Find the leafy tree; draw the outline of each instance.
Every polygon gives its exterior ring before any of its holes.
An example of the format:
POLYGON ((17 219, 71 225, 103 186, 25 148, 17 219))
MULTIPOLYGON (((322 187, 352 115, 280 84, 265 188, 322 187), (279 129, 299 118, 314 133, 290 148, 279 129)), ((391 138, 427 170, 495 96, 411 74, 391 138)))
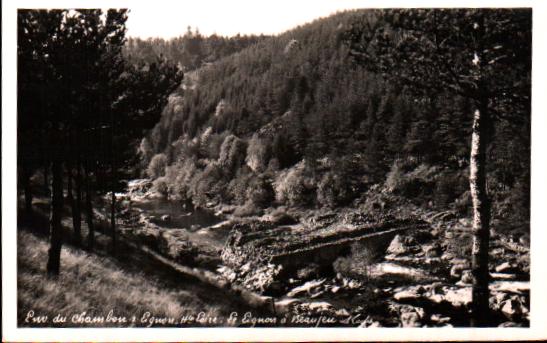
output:
POLYGON ((352 56, 364 67, 401 82, 420 95, 424 96, 442 89, 471 100, 474 107, 470 161, 470 187, 473 204, 473 227, 474 237, 472 255, 473 292, 472 313, 472 325, 483 326, 488 317, 489 295, 488 249, 490 232, 490 202, 486 187, 486 151, 491 140, 493 119, 505 119, 521 123, 521 117, 529 116, 530 102, 531 44, 531 11, 526 9, 413 9, 409 10, 387 10, 367 13, 348 33, 346 37, 352 56))
POLYGON ((167 158, 165 154, 161 153, 154 156, 151 160, 147 170, 147 173, 150 178, 155 179, 161 177, 165 175, 165 171, 167 164, 167 158))

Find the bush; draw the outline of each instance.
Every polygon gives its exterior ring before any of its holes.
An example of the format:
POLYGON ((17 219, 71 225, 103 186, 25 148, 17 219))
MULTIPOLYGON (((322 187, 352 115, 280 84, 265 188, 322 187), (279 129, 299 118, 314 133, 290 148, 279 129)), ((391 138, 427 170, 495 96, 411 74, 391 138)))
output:
POLYGON ((259 136, 255 133, 249 142, 247 150, 246 163, 252 171, 257 172, 263 172, 267 167, 268 162, 269 158, 269 148, 266 142, 258 137, 259 136))
POLYGON ((351 253, 346 257, 339 257, 333 264, 334 271, 341 274, 343 276, 367 281, 370 275, 369 270, 370 266, 375 262, 375 252, 365 244, 354 243, 351 247, 351 253))
POLYGON ((199 142, 196 138, 192 139, 187 135, 185 134, 177 140, 171 144, 174 158, 179 160, 186 159, 193 159, 197 160, 199 153, 199 142))
POLYGON ((145 167, 148 165, 153 153, 153 149, 148 138, 144 137, 141 141, 137 152, 141 160, 142 166, 145 167))
POLYGON ((241 217, 246 217, 251 216, 258 215, 262 214, 262 210, 257 207, 256 205, 249 201, 250 202, 247 202, 243 205, 236 208, 236 210, 232 213, 236 216, 241 217))
POLYGON ((198 149, 200 157, 207 159, 214 160, 218 160, 220 153, 220 148, 226 136, 225 132, 221 134, 216 134, 212 132, 212 127, 207 127, 200 136, 197 142, 196 149, 198 149))
POLYGON ((271 182, 264 177, 254 177, 248 185, 248 188, 246 192, 246 198, 248 202, 250 202, 256 206, 261 208, 268 207, 275 200, 275 194, 271 182))
POLYGON ((351 185, 350 185, 348 177, 340 173, 331 170, 324 174, 319 183, 317 189, 317 200, 320 205, 332 208, 346 204, 352 197, 351 185))
POLYGON ((244 204, 247 200, 247 193, 249 185, 252 181, 255 175, 246 167, 238 169, 234 177, 232 178, 227 186, 227 191, 228 195, 226 200, 235 204, 240 205, 244 204))
POLYGON ((287 208, 283 206, 281 206, 272 211, 269 216, 270 216, 270 221, 275 225, 280 225, 278 226, 287 225, 291 225, 296 224, 300 221, 287 213, 287 208))
POLYGON ((177 165, 177 173, 174 184, 171 187, 171 193, 177 197, 183 200, 187 200, 192 198, 191 189, 191 181, 198 171, 195 164, 192 160, 187 160, 178 164, 177 165))
POLYGON ((440 175, 439 176, 435 185, 435 189, 433 198, 435 205, 443 207, 453 203, 460 196, 468 189, 468 180, 462 175, 458 173, 445 173, 440 175))
POLYGON ((165 169, 167 165, 167 157, 165 154, 161 153, 160 154, 156 154, 151 160, 148 166, 147 170, 147 174, 150 178, 155 179, 156 179, 165 175, 165 169))
POLYGON ((168 198, 169 194, 169 190, 168 183, 165 177, 160 177, 156 179, 155 179, 152 186, 153 190, 161 195, 165 198, 168 198))
POLYGON ((224 193, 225 185, 223 181, 223 171, 221 167, 218 163, 210 163, 202 173, 196 173, 191 182, 192 199, 195 204, 203 206, 208 202, 212 200, 220 201, 222 198, 224 193))
POLYGON ((401 185, 404 181, 404 175, 403 166, 400 160, 395 160, 390 170, 387 175, 385 186, 388 191, 393 193, 397 190, 401 188, 401 185))
POLYGON ((439 173, 438 167, 430 166, 426 164, 420 164, 415 169, 405 173, 405 166, 403 162, 399 160, 395 160, 386 178, 385 185, 386 190, 394 194, 400 195, 418 202, 422 202, 429 201, 435 185, 435 180, 439 173))
POLYGON ((279 174, 275 182, 275 197, 278 202, 286 204, 290 206, 302 206, 310 204, 315 198, 315 186, 314 181, 306 167, 305 161, 302 161, 293 167, 279 174))
POLYGON ((228 135, 224 140, 221 146, 220 151, 220 155, 218 161, 219 165, 226 171, 230 173, 234 173, 237 168, 242 165, 245 159, 247 147, 245 142, 237 137, 233 135, 228 135))

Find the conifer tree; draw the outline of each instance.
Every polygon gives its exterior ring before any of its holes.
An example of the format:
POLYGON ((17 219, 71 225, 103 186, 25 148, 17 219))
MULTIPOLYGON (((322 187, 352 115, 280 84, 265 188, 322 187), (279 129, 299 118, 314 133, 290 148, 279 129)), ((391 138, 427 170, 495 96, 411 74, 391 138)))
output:
POLYGON ((472 324, 478 326, 487 325, 489 309, 489 292, 488 249, 490 234, 490 202, 486 187, 486 152, 491 139, 493 121, 498 118, 522 123, 522 117, 529 116, 530 101, 531 47, 531 11, 527 9, 400 9, 371 12, 347 31, 346 37, 351 53, 358 63, 367 68, 404 84, 418 95, 427 95, 442 89, 471 100, 474 106, 470 160, 470 188, 473 206, 473 224, 472 269, 473 279, 472 324))

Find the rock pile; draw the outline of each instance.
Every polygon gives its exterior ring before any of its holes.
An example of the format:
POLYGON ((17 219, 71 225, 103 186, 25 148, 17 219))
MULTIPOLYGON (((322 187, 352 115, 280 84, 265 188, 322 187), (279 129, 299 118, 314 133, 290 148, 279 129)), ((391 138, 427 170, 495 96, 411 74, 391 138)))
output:
MULTIPOLYGON (((415 219, 374 218, 358 213, 349 214, 345 213, 340 215, 328 214, 306 219, 304 224, 277 226, 267 221, 251 220, 234 225, 222 253, 222 260, 224 264, 241 276, 242 283, 251 286, 246 280, 257 277, 251 273, 257 273, 259 266, 266 266, 270 264, 280 266, 278 275, 283 278, 287 278, 296 274, 306 268, 315 265, 324 272, 332 272, 332 264, 336 259, 349 253, 352 244, 364 241, 371 242, 371 246, 377 249, 377 253, 383 253, 395 234, 409 230, 422 229, 428 225, 423 222, 415 219), (244 272, 241 268, 249 263, 253 264, 253 272, 244 272)), ((259 289, 264 290, 265 285, 261 284, 259 289)), ((314 274, 315 270, 309 273, 314 274)))

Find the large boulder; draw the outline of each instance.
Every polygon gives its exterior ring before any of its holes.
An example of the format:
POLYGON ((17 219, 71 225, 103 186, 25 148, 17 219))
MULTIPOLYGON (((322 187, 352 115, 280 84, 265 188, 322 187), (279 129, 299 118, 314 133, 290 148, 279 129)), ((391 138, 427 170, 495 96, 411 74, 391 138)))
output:
POLYGON ((398 255, 402 255, 408 252, 408 250, 406 246, 405 245, 404 241, 401 236, 402 235, 396 235, 392 241, 387 249, 388 254, 398 255))
POLYGON ((500 305, 500 309, 506 318, 510 320, 514 320, 518 318, 523 314, 524 310, 522 303, 520 302, 518 298, 512 298, 502 302, 500 305))

